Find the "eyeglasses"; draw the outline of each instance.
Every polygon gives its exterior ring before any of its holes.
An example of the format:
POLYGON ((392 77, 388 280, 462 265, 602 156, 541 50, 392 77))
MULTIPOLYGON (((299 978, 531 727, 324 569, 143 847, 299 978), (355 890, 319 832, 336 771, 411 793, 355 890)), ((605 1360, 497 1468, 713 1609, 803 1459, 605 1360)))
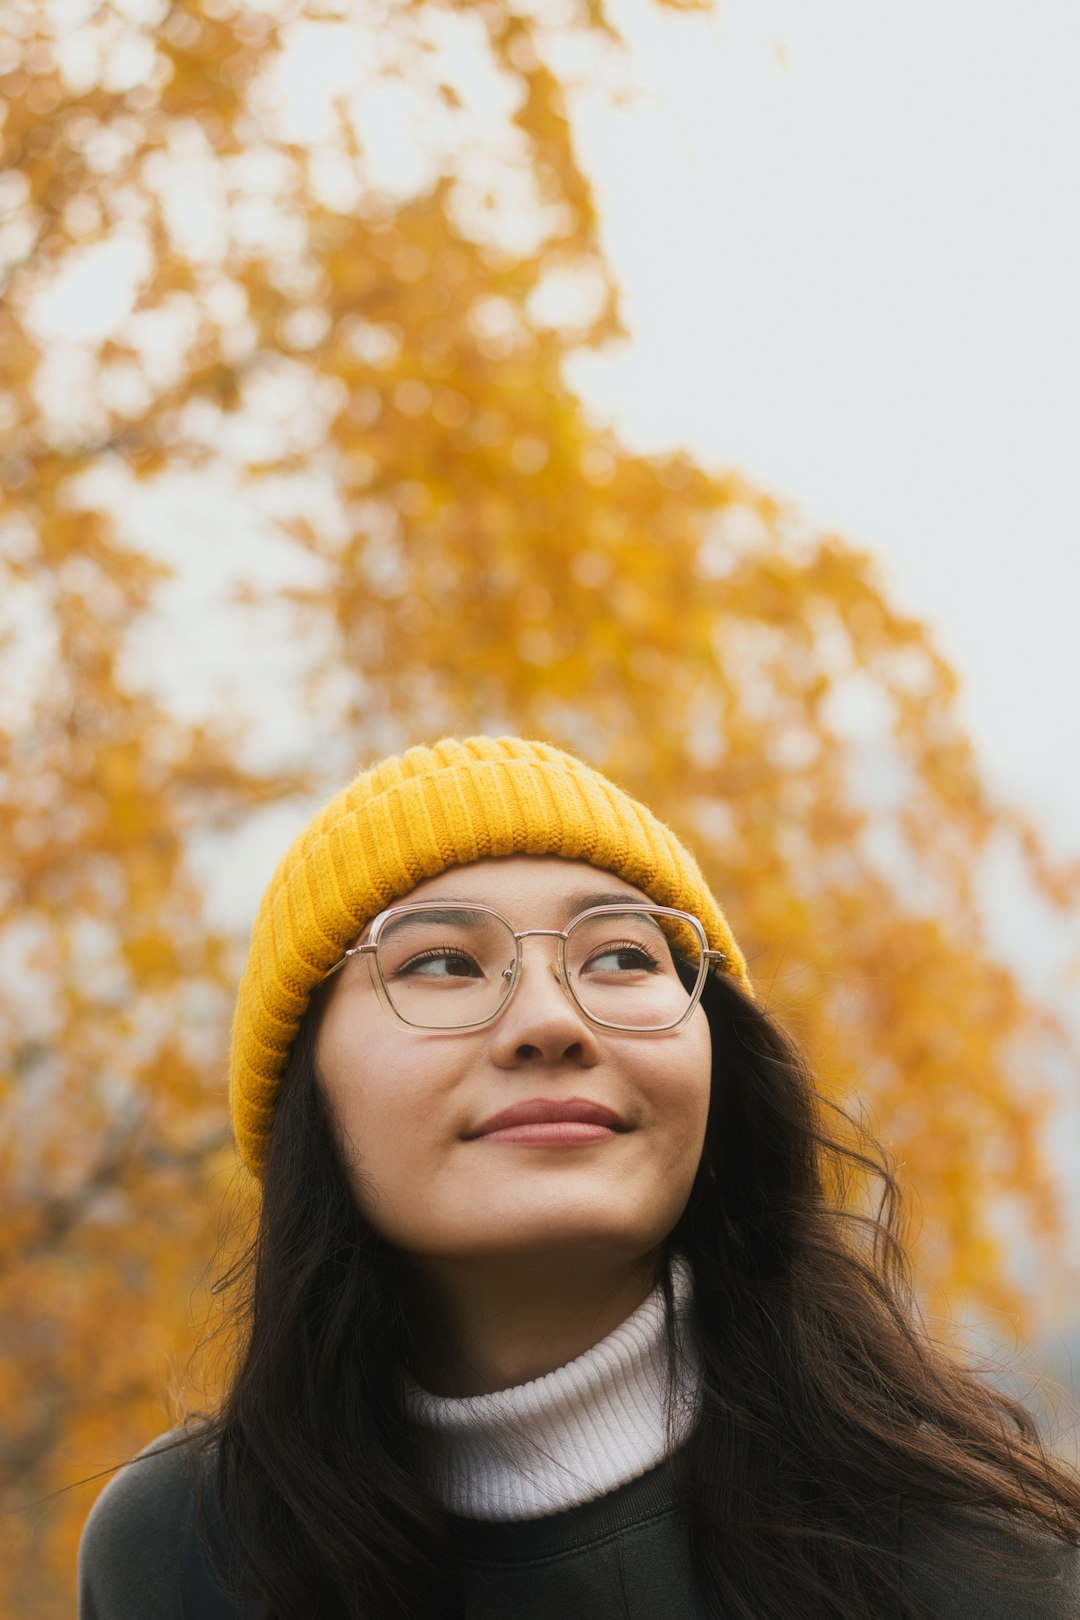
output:
POLYGON ((488 1025, 505 1010, 521 975, 523 939, 536 936, 558 941, 552 973, 585 1018, 600 1027, 644 1033, 675 1030, 685 1023, 698 1003, 710 965, 724 962, 724 953, 710 949, 700 920, 688 913, 659 906, 593 907, 579 913, 565 930, 543 929, 516 931, 504 916, 484 904, 461 902, 441 906, 415 902, 390 907, 374 918, 366 941, 349 949, 326 975, 327 979, 354 957, 367 956, 376 991, 392 1015, 406 1027, 449 1031, 488 1025))

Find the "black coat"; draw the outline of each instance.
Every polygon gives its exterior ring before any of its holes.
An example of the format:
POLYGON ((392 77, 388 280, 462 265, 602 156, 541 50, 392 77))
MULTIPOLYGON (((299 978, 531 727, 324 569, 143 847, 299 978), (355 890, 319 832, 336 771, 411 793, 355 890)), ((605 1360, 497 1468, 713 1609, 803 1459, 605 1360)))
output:
MULTIPOLYGON (((692 1576, 687 1530, 675 1501, 669 1468, 663 1464, 628 1484, 580 1506, 533 1520, 509 1522, 457 1520, 468 1620, 708 1620, 692 1576)), ((204 1555, 195 1513, 196 1493, 186 1448, 148 1456, 122 1469, 102 1492, 86 1523, 79 1554, 79 1620, 258 1620, 259 1607, 236 1602, 221 1594, 204 1555)), ((892 1526, 898 1570, 905 1589, 930 1620, 1080 1620, 1080 1552, 1048 1535, 984 1517, 953 1515, 967 1549, 960 1559, 950 1554, 950 1539, 912 1528, 898 1512, 892 1526), (1011 1553, 1019 1555, 1028 1572, 1023 1580, 1008 1579, 992 1553, 1011 1553)))

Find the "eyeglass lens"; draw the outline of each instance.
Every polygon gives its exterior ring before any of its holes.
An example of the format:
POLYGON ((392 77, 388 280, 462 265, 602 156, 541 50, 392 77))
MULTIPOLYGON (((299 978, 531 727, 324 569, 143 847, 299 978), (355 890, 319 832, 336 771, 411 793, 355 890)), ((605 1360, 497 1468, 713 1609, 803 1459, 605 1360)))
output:
MULTIPOLYGON (((422 1027, 453 1028, 481 1022, 497 1012, 510 988, 516 951, 514 936, 505 923, 491 913, 451 908, 427 908, 399 914, 386 924, 378 941, 377 961, 385 989, 396 1011, 408 1022, 422 1027)), ((698 953, 693 930, 677 920, 640 911, 604 910, 603 914, 578 919, 570 926, 566 943, 566 964, 573 992, 585 1013, 602 1021, 645 1030, 665 1028, 677 1022, 687 1009, 689 993, 677 970, 671 944, 692 957, 698 953)))

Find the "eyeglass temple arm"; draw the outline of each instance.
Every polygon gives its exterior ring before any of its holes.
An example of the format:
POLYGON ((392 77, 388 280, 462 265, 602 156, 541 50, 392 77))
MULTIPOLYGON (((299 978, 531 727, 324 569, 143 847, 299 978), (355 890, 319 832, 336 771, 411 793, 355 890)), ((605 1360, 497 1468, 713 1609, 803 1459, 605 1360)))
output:
POLYGON ((342 956, 327 972, 324 976, 323 982, 341 969, 349 959, 358 954, 375 952, 376 946, 372 943, 364 943, 345 950, 342 956))

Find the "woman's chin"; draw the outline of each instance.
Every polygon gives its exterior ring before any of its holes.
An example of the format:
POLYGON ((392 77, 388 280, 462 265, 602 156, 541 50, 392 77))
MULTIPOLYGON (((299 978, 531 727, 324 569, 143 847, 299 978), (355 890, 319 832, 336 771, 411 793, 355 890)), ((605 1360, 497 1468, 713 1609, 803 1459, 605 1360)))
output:
POLYGON ((560 1217, 549 1215, 526 1218, 518 1210, 514 1215, 486 1222, 481 1226, 451 1234, 444 1231, 437 1242, 411 1248, 432 1260, 456 1261, 541 1260, 547 1257, 572 1257, 578 1263, 594 1260, 639 1258, 660 1248, 669 1227, 645 1227, 629 1218, 619 1218, 614 1213, 607 1218, 560 1217))

